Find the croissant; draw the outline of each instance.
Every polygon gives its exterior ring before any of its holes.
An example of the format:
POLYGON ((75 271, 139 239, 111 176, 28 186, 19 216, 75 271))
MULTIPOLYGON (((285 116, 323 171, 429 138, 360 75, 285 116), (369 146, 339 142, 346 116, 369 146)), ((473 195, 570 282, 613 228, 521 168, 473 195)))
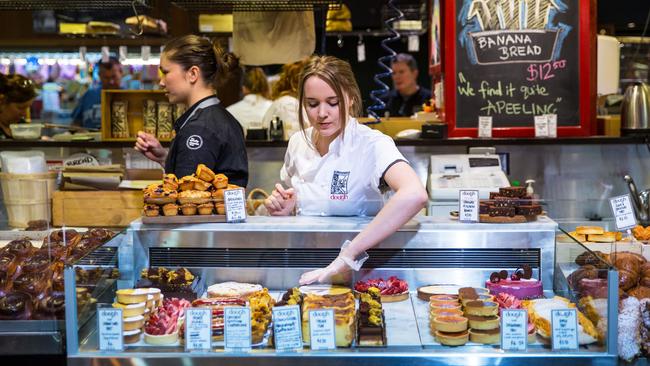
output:
POLYGON ((645 286, 650 287, 650 262, 646 262, 641 266, 640 271, 640 279, 639 283, 641 286, 645 286))
POLYGON ((628 294, 635 297, 640 300, 646 298, 650 298, 650 287, 642 286, 637 286, 628 291, 628 294))

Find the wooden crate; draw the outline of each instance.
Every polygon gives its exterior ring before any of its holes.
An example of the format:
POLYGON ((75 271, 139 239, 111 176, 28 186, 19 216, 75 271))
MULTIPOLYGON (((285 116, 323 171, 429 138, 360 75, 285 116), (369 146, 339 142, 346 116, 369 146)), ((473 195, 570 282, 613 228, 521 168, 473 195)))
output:
MULTIPOLYGON (((426 122, 422 120, 413 119, 409 117, 391 117, 389 118, 381 118, 379 124, 369 124, 368 127, 375 129, 389 136, 394 138, 398 132, 408 129, 414 129, 421 130, 421 126, 426 122)), ((371 122, 375 120, 372 118, 366 118, 362 117, 357 119, 361 123, 371 122)))
POLYGON ((52 213, 54 226, 108 227, 126 227, 131 222, 142 215, 143 203, 143 192, 139 190, 123 191, 54 191, 52 213))
MULTIPOLYGON (((168 101, 163 90, 102 90, 101 103, 101 132, 103 141, 135 141, 138 131, 144 131, 143 110, 143 104, 145 100, 151 99, 157 102, 162 101, 168 101), (127 113, 129 132, 129 138, 113 138, 111 135, 111 106, 113 101, 124 101, 128 103, 127 109, 127 113)), ((165 142, 170 140, 161 140, 165 142)))

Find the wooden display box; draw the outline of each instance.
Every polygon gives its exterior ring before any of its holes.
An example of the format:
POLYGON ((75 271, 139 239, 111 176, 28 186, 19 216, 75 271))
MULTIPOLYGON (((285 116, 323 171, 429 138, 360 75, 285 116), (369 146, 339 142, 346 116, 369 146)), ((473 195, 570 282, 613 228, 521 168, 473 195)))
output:
MULTIPOLYGON (((157 102, 164 101, 168 101, 163 90, 102 90, 101 103, 101 132, 103 141, 135 141, 138 131, 144 131, 143 110, 143 105, 145 100, 151 99, 157 102), (129 138, 113 138, 111 134, 111 106, 114 101, 124 101, 128 103, 127 112, 129 134, 129 138)), ((170 141, 164 139, 161 141, 170 141)))
MULTIPOLYGON (((371 128, 379 131, 393 138, 401 131, 408 129, 412 129, 421 130, 422 126, 426 121, 421 120, 413 119, 409 117, 391 117, 389 118, 381 118, 380 123, 376 124, 368 124, 367 126, 371 128)), ((368 117, 362 117, 357 119, 360 123, 364 123, 373 122, 375 119, 368 117)))
POLYGON ((143 192, 139 190, 126 190, 122 191, 54 191, 52 214, 54 226, 109 227, 125 227, 142 215, 143 203, 143 192))

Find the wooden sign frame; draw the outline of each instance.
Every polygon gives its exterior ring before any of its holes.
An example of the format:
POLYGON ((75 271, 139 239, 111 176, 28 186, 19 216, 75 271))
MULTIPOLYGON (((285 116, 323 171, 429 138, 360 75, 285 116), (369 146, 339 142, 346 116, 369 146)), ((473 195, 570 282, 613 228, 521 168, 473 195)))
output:
MULTIPOLYGON (((580 124, 573 126, 558 126, 557 131, 558 137, 595 135, 596 129, 596 65, 597 61, 596 38, 596 0, 578 0, 579 12, 579 25, 577 29, 579 48, 578 53, 579 75, 579 112, 580 124)), ((444 80, 444 92, 445 106, 443 111, 444 119, 448 125, 448 137, 478 137, 478 117, 476 127, 466 128, 457 127, 456 118, 457 87, 456 73, 457 13, 457 6, 462 6, 463 0, 447 0, 442 3, 444 23, 442 38, 444 43, 442 49, 444 80)), ((522 127, 493 127, 493 137, 534 137, 535 132, 534 123, 531 122, 530 126, 522 127)))

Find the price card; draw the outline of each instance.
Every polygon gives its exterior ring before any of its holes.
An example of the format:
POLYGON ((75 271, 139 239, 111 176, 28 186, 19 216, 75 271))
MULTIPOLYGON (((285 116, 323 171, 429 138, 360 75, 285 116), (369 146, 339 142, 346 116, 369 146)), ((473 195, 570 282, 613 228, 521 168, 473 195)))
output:
POLYGON ((610 199, 610 204, 615 217, 616 226, 617 230, 625 230, 633 228, 637 225, 637 221, 634 212, 629 194, 620 196, 614 197, 610 199))
POLYGON ((118 50, 119 58, 120 61, 123 62, 127 59, 128 50, 127 46, 119 46, 118 50))
POLYGON ((192 308, 186 309, 185 326, 185 339, 186 337, 185 347, 186 351, 209 351, 212 347, 211 340, 212 312, 210 308, 192 308))
POLYGON ((366 52, 365 45, 363 42, 359 42, 357 46, 357 61, 360 62, 364 62, 366 59, 366 52))
POLYGON ((97 311, 99 342, 99 349, 102 351, 124 351, 123 334, 122 310, 109 307, 104 308, 98 307, 97 311))
POLYGON ((110 49, 108 46, 104 46, 102 47, 101 48, 101 61, 102 63, 106 63, 109 62, 110 56, 110 49))
POLYGON ((335 336, 334 309, 322 309, 320 310, 313 310, 309 311, 310 335, 310 344, 311 350, 331 350, 336 348, 335 336))
POLYGON ((579 346, 578 339, 578 326, 576 309, 562 309, 560 310, 551 310, 552 336, 552 347, 553 351, 558 350, 577 350, 579 346))
POLYGON ((80 61, 85 62, 86 60, 87 48, 86 46, 83 46, 79 47, 79 57, 80 61))
POLYGON ((481 138, 491 138, 492 136, 492 117, 490 116, 479 116, 478 125, 478 137, 481 138))
POLYGON ((293 351, 302 349, 303 345, 301 329, 300 307, 296 305, 291 305, 287 306, 273 307, 273 319, 274 341, 275 347, 277 351, 293 351))
POLYGON ((419 36, 417 35, 412 35, 408 36, 408 42, 407 46, 409 52, 418 52, 420 47, 419 40, 419 36))
POLYGON ((527 311, 522 309, 515 310, 513 309, 509 310, 503 309, 501 316, 501 348, 506 351, 526 351, 527 347, 528 324, 527 311))
POLYGON ((553 138, 557 138, 557 115, 555 114, 547 114, 548 128, 548 137, 553 138))
POLYGON ((144 46, 141 46, 141 57, 143 61, 147 61, 150 59, 151 53, 151 47, 146 45, 142 45, 144 46))
POLYGON ((460 190, 459 197, 459 221, 462 222, 474 223, 479 221, 479 190, 460 190))
POLYGON ((226 214, 226 222, 241 222, 246 220, 246 205, 245 192, 243 188, 239 188, 235 189, 229 189, 224 191, 224 199, 226 214))
POLYGON ((539 138, 540 137, 549 137, 549 131, 548 120, 547 115, 541 115, 539 116, 535 116, 534 118, 535 130, 535 137, 539 138))
POLYGON ((251 346, 250 308, 246 307, 224 307, 224 331, 225 349, 229 351, 245 351, 250 350, 251 346))

